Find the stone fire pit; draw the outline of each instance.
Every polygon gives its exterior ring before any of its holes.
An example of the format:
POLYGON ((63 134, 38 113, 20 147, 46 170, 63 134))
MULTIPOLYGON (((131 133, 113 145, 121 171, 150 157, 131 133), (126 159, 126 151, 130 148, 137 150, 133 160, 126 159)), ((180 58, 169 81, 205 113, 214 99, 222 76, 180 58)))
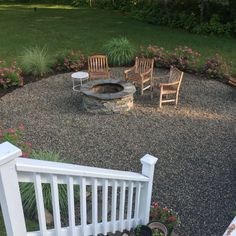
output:
POLYGON ((86 110, 90 112, 97 113, 97 112, 102 113, 120 113, 128 111, 133 108, 133 95, 136 91, 135 86, 128 82, 119 80, 109 79, 104 80, 97 80, 91 81, 83 85, 80 90, 83 95, 83 105, 86 110))

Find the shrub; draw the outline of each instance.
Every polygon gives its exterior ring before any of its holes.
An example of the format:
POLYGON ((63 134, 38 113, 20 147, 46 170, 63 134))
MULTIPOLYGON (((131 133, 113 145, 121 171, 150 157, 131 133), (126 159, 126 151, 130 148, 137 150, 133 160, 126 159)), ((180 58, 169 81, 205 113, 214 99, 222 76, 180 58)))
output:
POLYGON ((193 32, 200 34, 208 34, 225 35, 229 35, 232 30, 233 26, 233 22, 232 24, 228 22, 229 23, 225 23, 225 24, 220 22, 220 19, 218 15, 214 14, 211 18, 210 21, 203 23, 194 27, 193 32))
POLYGON ((0 61, 0 87, 7 88, 13 86, 23 86, 23 79, 21 75, 22 71, 21 70, 16 64, 16 62, 13 62, 9 67, 5 61, 0 61))
POLYGON ((51 58, 48 56, 47 51, 45 47, 41 48, 37 47, 35 47, 31 48, 25 49, 25 51, 21 57, 21 62, 22 68, 24 73, 27 74, 35 76, 40 77, 44 76, 50 72, 50 67, 52 64, 51 58))
POLYGON ((16 129, 12 129, 0 130, 0 143, 7 141, 13 144, 14 145, 18 146, 22 151, 22 156, 20 157, 28 157, 31 152, 31 143, 24 141, 23 140, 23 135, 24 127, 21 123, 16 129))
POLYGON ((79 51, 75 51, 71 50, 72 51, 64 51, 57 55, 57 58, 54 66, 54 70, 57 72, 65 72, 78 71, 84 68, 86 64, 86 59, 84 55, 79 51))
POLYGON ((214 57, 210 58, 207 59, 203 67, 203 72, 209 80, 210 79, 220 79, 225 80, 229 78, 230 76, 230 65, 225 61, 224 60, 221 55, 217 54, 214 57))
POLYGON ((169 68, 172 65, 182 70, 186 71, 195 72, 199 69, 197 67, 199 61, 200 53, 196 52, 194 52, 191 48, 187 47, 182 47, 180 46, 174 49, 174 52, 165 50, 163 47, 159 47, 154 45, 150 45, 146 48, 141 48, 141 50, 140 55, 143 56, 147 57, 154 58, 156 66, 159 67, 169 68))
POLYGON ((143 47, 141 47, 141 52, 140 50, 139 56, 144 57, 150 58, 154 58, 156 67, 160 67, 169 68, 170 66, 169 56, 167 51, 162 47, 154 46, 156 45, 149 45, 147 48, 143 47))
POLYGON ((176 48, 175 48, 173 53, 170 53, 169 56, 170 64, 180 69, 181 70, 193 72, 193 71, 197 71, 197 66, 199 61, 200 53, 198 52, 193 51, 192 49, 186 46, 184 47, 180 46, 176 48))
POLYGON ((135 51, 133 45, 129 42, 127 38, 123 37, 119 37, 121 38, 114 38, 107 42, 104 46, 104 50, 108 57, 110 63, 115 66, 122 66, 130 64, 134 58, 134 55, 135 51))
MULTIPOLYGON (((26 216, 31 218, 37 216, 37 210, 35 194, 34 185, 33 183, 20 183, 20 187, 23 206, 26 216)), ((59 162, 63 161, 60 158, 58 153, 50 151, 33 151, 31 156, 34 160, 35 159, 50 161, 54 161, 59 162)), ((67 214, 68 205, 67 200, 67 185, 63 184, 59 184, 58 186, 59 196, 59 201, 60 209, 63 214, 67 214)), ((50 184, 42 184, 42 188, 44 200, 44 204, 45 208, 51 212, 52 212, 52 204, 51 189, 50 184)), ((79 195, 79 193, 78 188, 74 188, 75 190, 75 199, 78 199, 79 195)))

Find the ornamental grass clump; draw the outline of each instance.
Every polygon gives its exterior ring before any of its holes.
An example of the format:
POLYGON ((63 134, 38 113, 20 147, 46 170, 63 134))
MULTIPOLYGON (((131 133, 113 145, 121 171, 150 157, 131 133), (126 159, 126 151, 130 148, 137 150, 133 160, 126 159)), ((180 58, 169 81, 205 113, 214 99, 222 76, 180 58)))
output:
MULTIPOLYGON (((35 217, 37 217, 37 207, 35 193, 34 184, 32 183, 20 183, 20 188, 23 206, 24 212, 26 216, 30 218, 35 217)), ((63 162, 60 158, 58 153, 51 151, 33 151, 30 158, 34 159, 48 161, 63 162)), ((67 189, 67 185, 65 184, 58 184, 60 212, 61 210, 62 214, 67 215, 68 210, 67 189)), ((53 213, 52 206, 52 200, 51 187, 49 183, 43 183, 42 185, 42 189, 44 202, 44 206, 49 212, 53 213)), ((75 186, 74 190, 75 198, 77 201, 79 197, 79 191, 78 187, 75 186)))
POLYGON ((23 86, 23 79, 21 75, 22 73, 21 69, 18 67, 15 61, 9 65, 4 61, 0 61, 0 87, 7 88, 13 86, 23 86))
POLYGON ((22 56, 21 57, 21 64, 24 74, 32 75, 38 77, 42 77, 46 75, 51 71, 50 66, 51 68, 52 62, 51 57, 49 56, 45 47, 42 48, 38 47, 34 47, 26 49, 25 50, 22 56))
POLYGON ((113 65, 114 66, 125 66, 131 64, 131 63, 134 58, 135 50, 133 46, 129 41, 128 39, 124 37, 119 37, 121 38, 114 38, 107 42, 104 46, 104 51, 107 56, 108 56, 109 64, 113 65))

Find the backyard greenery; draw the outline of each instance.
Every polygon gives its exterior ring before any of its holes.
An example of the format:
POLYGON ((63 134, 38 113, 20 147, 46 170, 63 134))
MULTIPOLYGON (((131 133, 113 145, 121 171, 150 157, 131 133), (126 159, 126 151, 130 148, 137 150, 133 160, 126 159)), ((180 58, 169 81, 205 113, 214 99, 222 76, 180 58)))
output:
MULTIPOLYGON (((31 220, 26 220, 27 230, 29 231, 33 231, 38 230, 38 224, 31 220)), ((7 236, 5 229, 4 221, 2 215, 1 211, 0 213, 0 235, 3 236, 7 236)))
POLYGON ((228 62, 232 61, 233 69, 233 73, 236 74, 236 59, 235 55, 236 47, 236 38, 224 37, 194 35, 181 30, 177 30, 159 26, 151 25, 136 20, 120 12, 96 9, 82 8, 76 8, 69 6, 38 5, 22 4, 0 4, 0 26, 1 30, 0 35, 0 43, 1 47, 0 54, 0 58, 9 61, 16 60, 20 62, 21 60, 20 56, 25 48, 33 47, 37 46, 41 48, 46 46, 50 56, 55 56, 57 53, 66 49, 80 50, 86 55, 97 53, 103 53, 103 45, 112 38, 116 37, 125 36, 137 49, 142 45, 147 46, 150 44, 165 48, 168 50, 176 48, 178 46, 187 46, 201 53, 200 62, 209 57, 213 57, 217 53, 221 54, 228 62), (36 6, 37 10, 33 11, 36 6))
POLYGON ((24 72, 24 73, 28 74, 32 74, 32 75, 37 77, 37 76, 41 77, 45 75, 50 72, 50 66, 52 62, 51 58, 49 57, 47 53, 47 49, 45 47, 41 48, 37 47, 34 47, 30 48, 26 48, 23 54, 20 58, 22 68, 24 72))
MULTIPOLYGON (((60 162, 59 153, 46 151, 33 151, 31 140, 38 150, 59 150, 61 155, 69 162, 85 165, 117 169, 131 169, 138 172, 139 161, 136 157, 148 152, 155 156, 160 156, 159 169, 155 177, 153 197, 157 192, 161 202, 160 206, 154 202, 151 211, 151 219, 161 221, 170 229, 180 224, 180 219, 176 212, 163 206, 167 203, 174 206, 180 213, 182 223, 180 232, 190 235, 199 228, 199 235, 221 232, 229 222, 229 214, 234 194, 232 187, 234 182, 232 161, 234 152, 235 93, 232 87, 224 85, 212 80, 201 80, 199 74, 209 79, 228 79, 230 74, 236 75, 236 38, 232 37, 233 22, 223 21, 216 15, 201 15, 201 4, 204 0, 196 1, 200 11, 194 16, 184 12, 178 13, 173 20, 171 15, 164 19, 165 11, 157 12, 157 8, 150 12, 146 4, 142 10, 142 0, 101 0, 75 0, 74 2, 98 3, 97 8, 90 8, 86 5, 76 7, 68 5, 30 4, 0 4, 0 92, 4 90, 12 91, 10 87, 23 86, 24 82, 34 81, 54 73, 58 74, 30 84, 5 96, 1 97, 0 102, 1 107, 0 142, 8 141, 21 148, 22 157, 60 162), (93 116, 83 111, 81 94, 72 95, 70 74, 61 74, 87 68, 87 56, 94 54, 107 54, 110 66, 129 66, 136 55, 154 58, 156 67, 168 68, 173 65, 186 72, 181 91, 181 106, 177 109, 158 109, 156 104, 159 98, 155 96, 152 101, 135 95, 136 106, 130 115, 102 116, 98 114, 93 116), (190 34, 186 30, 197 33, 216 33, 227 35, 223 37, 210 35, 190 34), (24 122, 28 125, 27 140, 24 139, 24 127, 20 122, 24 122), (196 18, 201 22, 199 32, 195 32, 196 18), (161 13, 163 22, 155 22, 161 13), (211 205, 210 217, 205 205, 211 205), (176 29, 160 26, 165 24, 176 29), (134 2, 139 4, 134 8, 134 2), (70 134, 73 129, 73 139, 70 134), (225 173, 224 179, 220 173, 225 173)), ((20 183, 20 187, 25 216, 32 220, 36 218, 36 202, 33 184, 20 183)), ((59 200, 62 219, 67 218, 67 185, 59 184, 59 200)), ((45 207, 52 214, 51 189, 50 184, 42 184, 45 207)), ((123 76, 123 68, 112 67, 110 72, 119 78, 123 76)), ((6 236, 5 229, 0 208, 0 236, 6 236)), ((31 221, 26 221, 28 231, 38 229, 38 225, 31 221)), ((74 187, 75 200, 79 199, 79 188, 74 187)), ((161 75, 164 71, 154 68, 154 76, 161 75)), ((158 1, 146 1, 150 4, 158 1)), ((207 13, 205 4, 203 13, 207 13)))
MULTIPOLYGON (((34 184, 32 183, 21 183, 20 186, 22 201, 25 214, 29 219, 33 219, 37 214, 36 198, 34 190, 34 184)), ((52 161, 61 162, 61 160, 58 153, 50 151, 33 151, 31 155, 31 158, 41 160, 52 161)), ((51 212, 52 212, 52 204, 51 189, 50 184, 43 184, 42 186, 45 208, 51 212)), ((66 185, 59 185, 59 198, 60 208, 62 212, 66 212, 67 210, 67 189, 66 185)))
POLYGON ((104 49, 105 53, 108 57, 109 62, 113 65, 116 66, 125 66, 131 62, 134 58, 134 53, 135 51, 132 44, 129 42, 127 38, 123 37, 119 38, 114 38, 109 41, 104 45, 104 49))

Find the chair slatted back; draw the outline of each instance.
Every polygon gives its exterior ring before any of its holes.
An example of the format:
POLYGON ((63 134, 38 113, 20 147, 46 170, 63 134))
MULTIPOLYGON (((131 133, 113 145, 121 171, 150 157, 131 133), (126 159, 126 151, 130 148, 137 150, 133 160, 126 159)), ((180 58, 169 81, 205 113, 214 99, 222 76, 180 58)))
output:
POLYGON ((168 82, 171 83, 175 82, 179 82, 178 86, 177 87, 178 90, 180 86, 182 81, 183 76, 183 72, 178 69, 175 67, 171 66, 169 80, 168 82))
POLYGON ((108 72, 109 69, 108 64, 108 60, 106 56, 104 55, 95 55, 88 57, 88 71, 91 72, 108 72))
POLYGON ((153 69, 154 63, 154 59, 140 58, 136 57, 135 64, 135 73, 141 74, 142 73, 146 72, 150 69, 153 69))

